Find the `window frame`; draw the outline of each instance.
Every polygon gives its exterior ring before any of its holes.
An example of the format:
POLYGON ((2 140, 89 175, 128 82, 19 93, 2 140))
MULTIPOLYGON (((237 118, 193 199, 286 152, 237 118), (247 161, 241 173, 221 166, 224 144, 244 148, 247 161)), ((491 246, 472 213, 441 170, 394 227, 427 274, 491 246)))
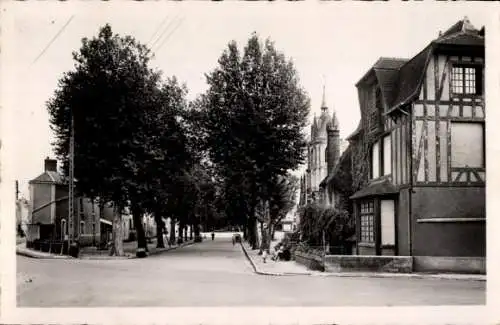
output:
POLYGON ((375 200, 364 200, 359 203, 359 207, 360 235, 360 243, 371 244, 376 244, 376 221, 375 200), (364 236, 367 234, 369 236, 364 236))
POLYGON ((462 169, 466 168, 473 169, 486 169, 486 151, 485 144, 486 146, 485 136, 486 138, 485 129, 485 121, 458 121, 454 120, 449 122, 450 124, 450 167, 453 171, 453 169, 462 169), (480 125, 482 130, 481 134, 482 138, 482 166, 470 166, 468 167, 464 166, 460 166, 454 165, 453 152, 453 142, 454 142, 452 134, 452 129, 454 124, 456 125, 463 124, 461 125, 470 124, 475 124, 480 125))
POLYGON ((380 167, 381 159, 381 149, 380 140, 376 140, 371 146, 370 151, 370 177, 373 181, 373 179, 377 179, 381 177, 381 165, 380 167), (377 176, 375 176, 374 156, 377 156, 377 164, 378 162, 377 169, 377 176), (374 149, 377 144, 378 148, 377 152, 373 152, 375 151, 374 149))
POLYGON ((484 74, 483 70, 484 68, 483 64, 470 62, 463 62, 458 63, 453 63, 450 68, 450 93, 452 97, 463 97, 478 96, 482 96, 484 92, 484 74), (467 81, 471 81, 466 79, 466 69, 474 69, 474 84, 475 92, 466 93, 467 85, 467 81), (461 85, 456 85, 455 82, 457 79, 453 78, 457 75, 453 72, 455 68, 461 69, 460 76, 461 85), (460 86, 463 92, 455 92, 456 87, 454 86, 460 86))
POLYGON ((69 232, 67 220, 65 218, 61 218, 60 225, 61 231, 61 235, 62 233, 63 239, 67 234, 68 236, 68 230, 69 232))
POLYGON ((392 142, 391 133, 389 133, 382 136, 380 142, 381 143, 380 148, 380 162, 379 164, 381 169, 379 173, 381 176, 386 176, 392 174, 392 150, 391 152, 392 142), (390 164, 388 167, 388 171, 385 170, 385 163, 387 158, 385 154, 385 139, 388 138, 389 140, 389 157, 388 162, 389 160, 390 164))

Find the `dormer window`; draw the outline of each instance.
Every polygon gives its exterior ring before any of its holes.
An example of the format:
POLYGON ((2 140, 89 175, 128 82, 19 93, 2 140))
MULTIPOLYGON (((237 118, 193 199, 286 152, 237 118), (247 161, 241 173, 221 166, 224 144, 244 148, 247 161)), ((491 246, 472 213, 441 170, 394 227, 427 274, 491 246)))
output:
POLYGON ((482 95, 482 82, 483 78, 482 73, 482 67, 478 65, 457 64, 452 66, 452 76, 451 80, 452 84, 452 90, 453 94, 458 95, 482 95))

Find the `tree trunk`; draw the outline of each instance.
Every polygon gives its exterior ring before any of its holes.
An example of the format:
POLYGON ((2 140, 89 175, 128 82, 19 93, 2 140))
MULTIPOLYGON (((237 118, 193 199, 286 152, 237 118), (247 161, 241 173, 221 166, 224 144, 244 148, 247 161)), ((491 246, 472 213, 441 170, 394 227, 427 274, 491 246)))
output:
POLYGON ((202 241, 200 231, 200 224, 195 224, 194 229, 194 236, 195 242, 200 242, 202 241))
POLYGON ((257 254, 261 255, 263 252, 265 248, 265 230, 261 221, 260 224, 260 234, 261 238, 259 248, 259 253, 257 254))
POLYGON ((248 226, 244 225, 242 226, 243 230, 243 238, 246 242, 248 240, 247 227, 248 226))
POLYGON ((250 215, 248 221, 248 235, 249 243, 251 247, 252 250, 257 249, 257 224, 255 216, 250 215))
POLYGON ((114 213, 112 227, 112 238, 113 240, 110 253, 111 256, 124 256, 123 239, 123 229, 121 212, 121 208, 120 208, 115 205, 113 209, 114 213))
POLYGON ((156 233, 157 239, 157 248, 165 248, 165 244, 163 238, 164 221, 163 220, 161 216, 162 215, 155 211, 156 227, 157 235, 156 233))
POLYGON ((175 244, 176 237, 175 234, 175 220, 172 216, 170 219, 170 242, 172 245, 175 244))
POLYGON ((136 206, 132 206, 132 212, 133 222, 136 229, 137 237, 137 245, 136 256, 139 257, 145 257, 148 250, 147 247, 147 243, 143 225, 142 222, 142 211, 136 206))
POLYGON ((183 231, 184 233, 184 225, 181 221, 181 223, 179 223, 179 234, 177 239, 177 243, 180 244, 184 243, 183 242, 184 236, 183 231))
POLYGON ((187 241, 188 239, 188 227, 186 224, 184 227, 184 241, 187 241))

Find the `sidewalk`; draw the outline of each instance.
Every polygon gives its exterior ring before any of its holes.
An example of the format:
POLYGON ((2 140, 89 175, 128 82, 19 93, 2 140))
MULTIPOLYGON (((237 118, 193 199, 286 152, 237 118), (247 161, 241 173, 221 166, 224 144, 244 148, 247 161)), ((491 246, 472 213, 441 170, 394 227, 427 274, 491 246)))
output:
MULTIPOLYGON (((262 255, 259 255, 259 250, 251 250, 250 246, 246 242, 242 242, 241 245, 244 252, 250 263, 251 263, 255 273, 262 275, 280 276, 295 275, 312 275, 317 272, 309 270, 304 266, 294 262, 295 261, 275 261, 271 260, 271 256, 267 256, 265 264, 263 261, 262 255)), ((277 243, 272 243, 273 246, 277 243)))
MULTIPOLYGON (((137 246, 137 241, 132 242, 124 242, 124 248, 125 256, 109 256, 109 250, 98 250, 92 247, 84 247, 80 252, 79 259, 94 260, 103 260, 126 259, 130 259, 137 258, 135 254, 137 246)), ((66 255, 54 254, 33 250, 26 247, 25 243, 16 244, 16 254, 32 258, 47 259, 74 259, 73 257, 66 255)), ((175 245, 165 248, 156 248, 156 238, 150 243, 148 243, 149 255, 155 255, 193 244, 194 240, 189 240, 180 245, 175 245)))
MULTIPOLYGON (((109 256, 109 250, 97 250, 91 247, 84 247, 80 253, 80 259, 104 259, 123 258, 127 258, 131 259, 136 258, 137 241, 133 241, 131 242, 124 242, 123 245, 124 247, 125 257, 117 257, 109 256)), ((155 237, 148 244, 148 256, 163 253, 172 250, 194 244, 194 240, 189 240, 180 245, 175 244, 169 247, 163 248, 157 248, 156 245, 157 242, 155 237)))
POLYGON ((349 272, 337 273, 308 270, 306 266, 301 265, 293 261, 273 261, 268 258, 266 259, 266 263, 263 263, 262 255, 258 255, 259 250, 251 250, 248 243, 244 242, 240 244, 246 256, 254 269, 255 273, 262 275, 279 276, 302 275, 306 275, 320 277, 355 277, 390 278, 420 278, 431 279, 429 278, 456 280, 479 281, 486 281, 486 275, 472 274, 434 273, 436 274, 426 273, 389 273, 367 272, 349 272))
POLYGON ((19 255, 32 258, 47 259, 73 259, 71 256, 55 254, 33 250, 33 249, 26 248, 26 244, 25 243, 21 243, 16 245, 16 254, 19 255))

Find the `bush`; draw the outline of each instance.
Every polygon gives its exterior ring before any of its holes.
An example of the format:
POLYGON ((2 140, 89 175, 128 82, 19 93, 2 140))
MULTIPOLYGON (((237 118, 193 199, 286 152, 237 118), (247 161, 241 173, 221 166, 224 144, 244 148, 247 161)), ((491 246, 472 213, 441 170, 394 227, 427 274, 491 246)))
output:
MULTIPOLYGON (((302 242, 308 246, 317 247, 323 246, 323 233, 324 231, 326 243, 332 246, 345 246, 348 238, 352 236, 355 232, 355 227, 354 218, 350 216, 348 212, 344 210, 338 210, 334 208, 322 206, 316 203, 310 203, 300 210, 300 222, 299 229, 302 235, 302 242)), ((301 250, 310 248, 301 247, 301 250)))

